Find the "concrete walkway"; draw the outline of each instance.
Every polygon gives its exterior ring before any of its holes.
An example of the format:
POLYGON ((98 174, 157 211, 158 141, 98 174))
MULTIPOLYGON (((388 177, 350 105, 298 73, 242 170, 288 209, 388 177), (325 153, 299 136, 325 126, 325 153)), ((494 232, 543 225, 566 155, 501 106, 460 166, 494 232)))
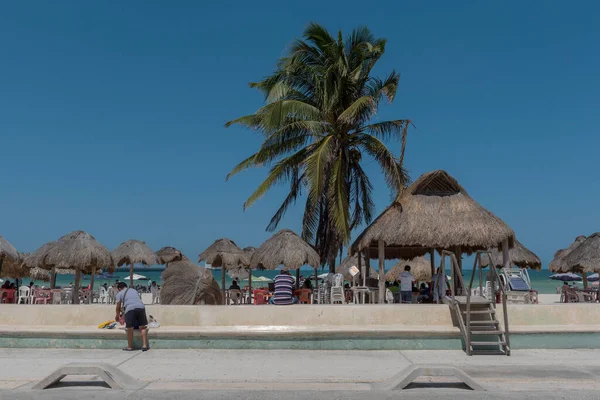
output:
POLYGON ((600 350, 538 350, 514 351, 512 356, 467 356, 461 351, 289 351, 191 350, 157 350, 129 353, 118 350, 22 349, 0 349, 0 398, 20 399, 85 398, 90 393, 97 397, 102 390, 102 398, 239 398, 305 398, 349 398, 422 398, 426 394, 444 395, 445 399, 462 398, 482 398, 482 394, 458 388, 456 380, 437 377, 421 378, 416 388, 392 392, 376 392, 371 390, 371 383, 385 381, 412 364, 445 365, 457 366, 488 390, 484 398, 504 398, 511 396, 534 398, 561 398, 596 399, 600 384, 597 379, 600 374, 600 350), (101 362, 116 365, 124 372, 149 384, 139 392, 119 392, 104 388, 91 377, 66 377, 64 385, 41 392, 31 390, 32 386, 61 366, 74 362, 86 363, 101 362))

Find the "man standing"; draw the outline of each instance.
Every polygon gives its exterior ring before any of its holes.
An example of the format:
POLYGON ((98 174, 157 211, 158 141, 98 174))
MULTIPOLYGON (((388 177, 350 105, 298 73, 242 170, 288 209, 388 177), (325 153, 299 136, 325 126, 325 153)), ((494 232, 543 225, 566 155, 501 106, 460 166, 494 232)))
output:
POLYGON ((133 351, 133 331, 135 327, 138 327, 141 333, 143 345, 142 351, 147 351, 149 348, 147 338, 147 327, 148 323, 144 305, 136 289, 128 288, 126 283, 121 282, 117 285, 118 293, 116 296, 116 314, 115 321, 120 319, 121 310, 123 310, 127 335, 128 347, 122 350, 129 351, 133 351))
POLYGON ((412 303, 412 287, 414 280, 414 278, 410 272, 411 268, 409 265, 406 265, 404 271, 399 275, 401 297, 402 303, 412 303))
POLYGON ((275 277, 274 284, 275 287, 274 294, 270 301, 271 304, 280 305, 285 305, 296 304, 299 300, 293 296, 293 291, 294 279, 289 274, 286 269, 282 269, 279 275, 275 277))

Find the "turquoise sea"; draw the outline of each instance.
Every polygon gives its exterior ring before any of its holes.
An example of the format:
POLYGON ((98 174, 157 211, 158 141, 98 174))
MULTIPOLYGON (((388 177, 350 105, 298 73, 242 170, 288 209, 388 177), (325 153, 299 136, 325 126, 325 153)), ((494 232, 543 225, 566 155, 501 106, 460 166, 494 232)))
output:
MULTIPOLYGON (((556 288, 562 284, 560 281, 549 280, 551 273, 547 270, 529 271, 530 276, 532 283, 532 287, 537 290, 541 294, 551 294, 556 292, 556 288)), ((148 269, 140 268, 136 268, 135 273, 146 276, 149 279, 138 281, 140 285, 147 285, 149 280, 157 281, 160 286, 162 282, 161 276, 163 269, 155 268, 148 269)), ((129 271, 125 269, 119 269, 113 274, 115 277, 108 279, 103 279, 96 276, 95 284, 114 283, 116 279, 128 282, 129 271)), ((57 286, 66 286, 74 281, 74 275, 57 275, 57 286)), ((266 277, 272 279, 278 274, 278 271, 253 271, 253 277, 266 277)), ((471 276, 472 271, 465 269, 462 277, 467 285, 471 276)), ((314 274, 314 270, 310 269, 301 269, 301 275, 306 277, 314 274)), ((221 283, 221 270, 212 270, 213 274, 218 283, 221 283)), ((87 286, 90 281, 89 276, 85 276, 82 281, 82 286, 87 286)), ((229 276, 226 276, 226 288, 231 284, 232 280, 229 276)), ((266 283, 253 282, 253 287, 266 285, 266 283)), ((35 283, 40 286, 47 285, 47 282, 37 281, 35 283)), ((247 285, 247 280, 241 282, 241 286, 247 285)), ((319 270, 319 274, 326 272, 326 270, 319 270)), ((474 285, 478 284, 477 276, 474 285)))

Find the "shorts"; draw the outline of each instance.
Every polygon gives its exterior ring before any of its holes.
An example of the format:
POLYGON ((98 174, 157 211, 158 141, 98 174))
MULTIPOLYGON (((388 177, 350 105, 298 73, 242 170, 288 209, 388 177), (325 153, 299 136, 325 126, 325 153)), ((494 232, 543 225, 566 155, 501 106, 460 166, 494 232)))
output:
POLYGON ((125 322, 126 328, 132 328, 147 327, 148 323, 146 314, 145 309, 136 309, 126 312, 125 317, 125 322))

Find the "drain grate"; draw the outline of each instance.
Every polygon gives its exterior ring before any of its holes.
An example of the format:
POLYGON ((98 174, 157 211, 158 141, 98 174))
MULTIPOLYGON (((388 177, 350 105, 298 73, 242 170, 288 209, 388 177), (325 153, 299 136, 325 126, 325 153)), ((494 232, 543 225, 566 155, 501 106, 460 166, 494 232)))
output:
MULTIPOLYGON (((125 373, 115 366, 110 364, 102 363, 93 364, 81 363, 71 363, 61 367, 32 387, 32 389, 39 390, 46 389, 58 383, 67 376, 82 375, 93 375, 97 376, 107 384, 111 389, 130 390, 137 390, 145 387, 147 383, 138 380, 125 373)), ((98 383, 90 383, 96 385, 98 383)))
POLYGON ((485 391, 485 389, 466 373, 456 367, 439 365, 434 366, 420 365, 412 365, 393 377, 381 383, 372 385, 374 390, 402 390, 411 387, 419 386, 419 384, 412 384, 415 380, 421 377, 438 377, 442 376, 455 378, 460 383, 454 382, 445 384, 438 382, 432 385, 428 385, 428 387, 440 387, 449 388, 447 387, 457 388, 466 387, 466 389, 477 391, 485 391))

